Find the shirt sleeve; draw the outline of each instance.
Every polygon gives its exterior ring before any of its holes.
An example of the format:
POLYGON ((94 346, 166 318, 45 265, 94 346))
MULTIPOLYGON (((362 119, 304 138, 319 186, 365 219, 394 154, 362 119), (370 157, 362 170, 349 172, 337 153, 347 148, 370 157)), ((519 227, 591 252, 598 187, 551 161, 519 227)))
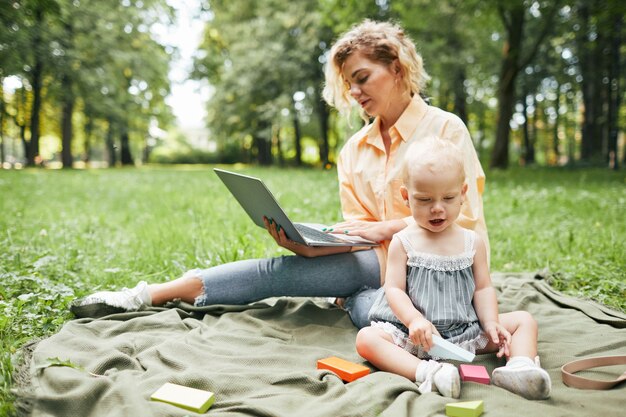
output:
POLYGON ((355 191, 355 180, 354 176, 349 168, 350 162, 350 149, 345 146, 340 153, 337 162, 337 167, 339 186, 340 201, 344 220, 376 221, 375 217, 365 206, 361 201, 358 195, 355 191))

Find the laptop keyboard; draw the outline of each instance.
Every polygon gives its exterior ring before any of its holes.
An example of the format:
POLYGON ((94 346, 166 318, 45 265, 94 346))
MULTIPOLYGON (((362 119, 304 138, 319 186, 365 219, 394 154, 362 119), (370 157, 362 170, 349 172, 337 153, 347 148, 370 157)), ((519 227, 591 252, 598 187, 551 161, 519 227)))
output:
POLYGON ((316 229, 300 224, 294 224, 295 227, 302 236, 309 240, 316 242, 320 242, 339 243, 337 242, 345 243, 346 241, 338 238, 328 233, 322 232, 316 229))

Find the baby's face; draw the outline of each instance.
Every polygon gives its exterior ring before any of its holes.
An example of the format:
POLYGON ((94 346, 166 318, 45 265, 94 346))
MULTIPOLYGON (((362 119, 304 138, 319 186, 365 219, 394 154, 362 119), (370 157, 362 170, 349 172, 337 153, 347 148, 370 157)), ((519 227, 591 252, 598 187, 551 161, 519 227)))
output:
POLYGON ((440 170, 432 171, 423 167, 411 173, 408 183, 402 194, 408 202, 413 217, 418 225, 434 233, 442 232, 455 222, 460 213, 462 203, 468 186, 460 178, 459 174, 453 170, 440 170))

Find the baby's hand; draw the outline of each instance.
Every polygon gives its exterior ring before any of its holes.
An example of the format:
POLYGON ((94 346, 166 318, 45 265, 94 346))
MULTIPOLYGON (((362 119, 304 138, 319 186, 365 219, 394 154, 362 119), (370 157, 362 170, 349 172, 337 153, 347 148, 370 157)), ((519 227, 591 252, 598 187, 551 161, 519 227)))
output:
POLYGON ((434 345, 432 338, 433 333, 438 334, 432 323, 423 317, 419 317, 414 319, 410 322, 408 327, 409 333, 409 337, 415 346, 421 345, 427 353, 434 345))
POLYGON ((498 346, 497 357, 505 356, 507 359, 510 355, 510 349, 511 335, 499 322, 492 321, 485 324, 484 330, 487 336, 491 342, 498 346))

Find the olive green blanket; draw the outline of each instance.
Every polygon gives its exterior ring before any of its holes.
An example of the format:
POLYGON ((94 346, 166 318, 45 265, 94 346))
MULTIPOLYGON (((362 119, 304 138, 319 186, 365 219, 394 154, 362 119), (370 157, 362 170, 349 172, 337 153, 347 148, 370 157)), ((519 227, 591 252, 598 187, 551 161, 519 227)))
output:
MULTIPOLYGON (((33 416, 192 416, 197 414, 168 404, 150 401, 149 396, 167 381, 214 392, 217 399, 206 415, 213 416, 418 416, 445 415, 445 404, 454 401, 432 393, 419 396, 414 383, 397 375, 376 371, 351 383, 344 383, 330 371, 316 370, 316 360, 334 355, 355 362, 364 362, 355 351, 354 342, 357 331, 344 311, 318 299, 280 298, 243 306, 220 306, 198 309, 182 304, 167 309, 157 308, 131 313, 113 315, 97 320, 85 319, 70 321, 55 335, 38 343, 30 360, 31 384, 22 390, 22 399, 29 400, 29 413, 33 416)), ((570 298, 553 291, 546 283, 530 274, 494 274, 493 281, 499 293, 500 311, 527 310, 533 314, 540 326, 539 355, 553 382, 551 399, 543 401, 529 401, 492 385, 463 382, 460 401, 484 400, 484 416, 622 416, 626 405, 626 383, 608 391, 585 391, 565 386, 560 377, 560 365, 579 357, 626 354, 626 316, 593 303, 570 298)), ((585 371, 586 375, 602 379, 613 379, 624 371, 623 367, 608 367, 597 371, 585 371)), ((501 364, 493 355, 477 356, 473 363, 486 366, 489 372, 501 364)))

